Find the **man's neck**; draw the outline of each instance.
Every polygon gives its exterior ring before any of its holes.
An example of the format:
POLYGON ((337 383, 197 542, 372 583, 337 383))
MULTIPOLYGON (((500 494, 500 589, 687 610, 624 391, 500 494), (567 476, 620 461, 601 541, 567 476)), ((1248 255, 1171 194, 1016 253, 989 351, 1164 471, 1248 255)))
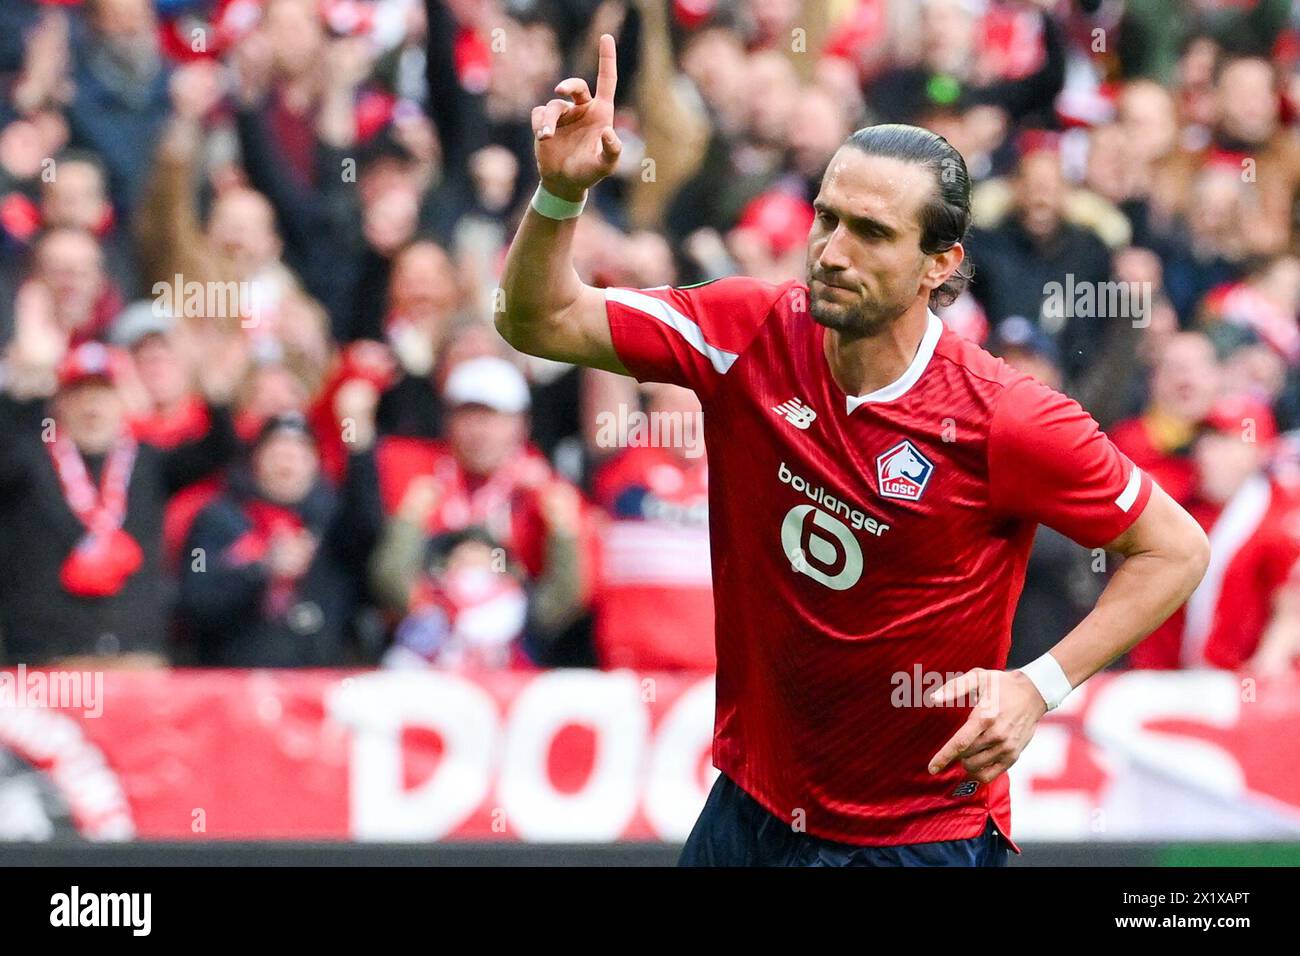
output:
POLYGON ((902 377, 916 356, 928 326, 929 311, 924 300, 919 301, 874 336, 858 336, 828 328, 824 340, 824 352, 834 381, 848 395, 857 396, 865 395, 889 385, 902 377))

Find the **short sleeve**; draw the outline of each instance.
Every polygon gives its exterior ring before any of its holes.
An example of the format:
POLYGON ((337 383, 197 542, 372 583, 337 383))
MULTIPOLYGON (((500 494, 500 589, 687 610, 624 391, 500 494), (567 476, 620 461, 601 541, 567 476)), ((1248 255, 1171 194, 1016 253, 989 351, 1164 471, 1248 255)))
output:
POLYGON ((606 311, 614 347, 622 363, 640 382, 668 382, 690 388, 706 396, 730 370, 773 312, 786 287, 794 284, 776 285, 748 277, 727 277, 693 286, 640 289, 613 287, 605 289, 606 311))
POLYGON ((997 403, 990 431, 988 452, 991 505, 996 513, 1047 525, 1088 548, 1104 546, 1129 528, 1144 510, 1152 492, 1152 480, 1119 450, 1078 403, 1031 378, 1020 378, 1007 387, 997 403))

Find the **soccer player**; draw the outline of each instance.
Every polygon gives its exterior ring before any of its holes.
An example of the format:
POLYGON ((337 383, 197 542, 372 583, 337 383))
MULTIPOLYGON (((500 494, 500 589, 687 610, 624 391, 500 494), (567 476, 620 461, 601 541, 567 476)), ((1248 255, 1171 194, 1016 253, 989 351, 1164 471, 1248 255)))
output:
POLYGON ((970 187, 963 159, 943 138, 916 127, 888 126, 859 129, 835 154, 822 181, 808 243, 807 281, 772 284, 737 276, 687 288, 601 289, 582 284, 570 261, 575 222, 589 188, 613 170, 622 147, 611 125, 616 74, 614 40, 604 35, 594 97, 582 78, 565 79, 531 117, 541 184, 508 252, 497 329, 524 352, 692 388, 704 408, 717 645, 715 764, 721 772, 680 860, 695 865, 1002 865, 1011 840, 1006 772, 1046 711, 1165 619, 1198 584, 1208 561, 1208 544, 1198 524, 1115 448, 1077 404, 946 330, 930 308, 950 301, 961 287, 970 187), (1126 556, 1091 614, 1044 656, 1017 671, 1005 672, 1010 625, 1035 527, 1046 523, 1084 545, 1126 556))

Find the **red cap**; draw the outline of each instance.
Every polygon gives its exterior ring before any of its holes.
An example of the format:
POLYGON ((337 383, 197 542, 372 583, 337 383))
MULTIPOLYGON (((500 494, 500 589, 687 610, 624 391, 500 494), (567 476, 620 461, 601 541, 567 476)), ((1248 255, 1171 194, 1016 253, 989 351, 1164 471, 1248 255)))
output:
POLYGON ((1273 413, 1267 404, 1247 394, 1236 394, 1221 398, 1213 406, 1202 422, 1203 428, 1240 437, 1252 435, 1255 442, 1265 447, 1271 445, 1277 437, 1277 427, 1273 413))
POLYGON ((795 246, 804 244, 816 216, 812 205, 800 198, 783 192, 773 190, 761 194, 746 205, 737 224, 738 228, 752 229, 761 235, 775 254, 782 255, 795 246))
POLYGON ((73 348, 66 354, 58 369, 58 383, 60 388, 66 388, 92 378, 101 379, 113 385, 117 384, 120 366, 120 360, 113 350, 99 342, 93 341, 84 343, 73 348))

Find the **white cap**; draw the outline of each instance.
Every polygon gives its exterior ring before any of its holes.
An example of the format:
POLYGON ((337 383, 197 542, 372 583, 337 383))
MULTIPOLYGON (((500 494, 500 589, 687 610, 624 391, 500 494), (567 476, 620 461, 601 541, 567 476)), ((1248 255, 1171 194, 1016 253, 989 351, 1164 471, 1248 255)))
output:
POLYGON ((467 404, 482 405, 507 414, 521 414, 529 408, 530 398, 527 384, 522 374, 513 364, 501 358, 487 356, 466 360, 454 366, 447 379, 442 395, 448 406, 455 407, 467 404))
POLYGON ((131 349, 146 337, 153 334, 167 334, 174 328, 176 323, 172 313, 156 300, 140 300, 129 305, 115 318, 109 335, 113 344, 126 349, 131 349))

